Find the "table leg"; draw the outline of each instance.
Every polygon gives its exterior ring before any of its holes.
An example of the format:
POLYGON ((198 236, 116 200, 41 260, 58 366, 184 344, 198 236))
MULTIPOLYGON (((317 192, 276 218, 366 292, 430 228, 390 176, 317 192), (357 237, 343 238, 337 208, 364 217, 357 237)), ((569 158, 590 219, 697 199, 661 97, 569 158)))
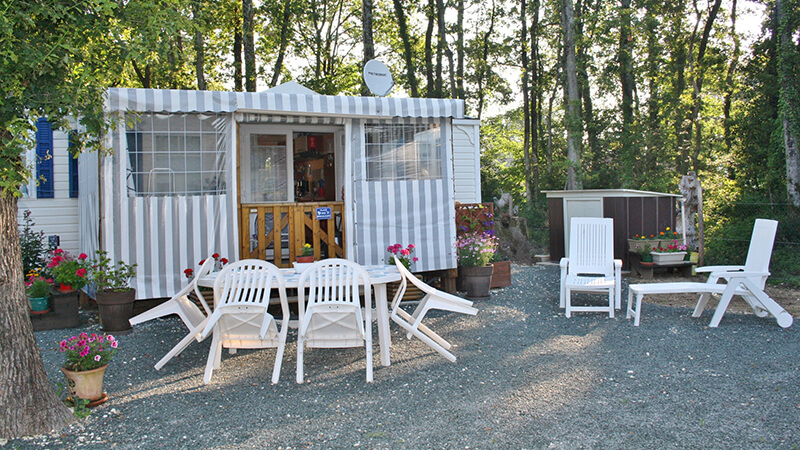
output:
POLYGON ((387 297, 387 285, 383 283, 373 285, 374 289, 376 307, 377 311, 377 320, 380 349, 381 364, 384 366, 390 366, 390 349, 391 343, 389 325, 389 319, 387 297))

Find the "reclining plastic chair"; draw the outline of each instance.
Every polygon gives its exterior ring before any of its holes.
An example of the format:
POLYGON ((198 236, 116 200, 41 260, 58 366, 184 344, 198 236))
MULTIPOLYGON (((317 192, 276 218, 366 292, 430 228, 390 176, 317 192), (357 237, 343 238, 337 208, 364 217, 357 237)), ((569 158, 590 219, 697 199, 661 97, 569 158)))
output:
POLYGON ((373 363, 371 313, 372 308, 371 285, 370 277, 365 269, 357 263, 343 259, 333 258, 316 262, 301 274, 298 283, 298 304, 299 320, 296 381, 302 384, 304 380, 304 348, 335 348, 366 347, 366 382, 373 382, 373 363), (362 288, 366 306, 362 315, 360 296, 362 288), (308 289, 308 299, 304 298, 308 289))
POLYGON ((196 276, 180 291, 169 300, 130 319, 131 325, 136 325, 157 318, 177 314, 189 330, 188 334, 163 357, 155 364, 155 369, 158 370, 174 357, 180 354, 193 340, 202 341, 200 335, 206 323, 206 319, 211 313, 207 302, 199 290, 197 283, 198 279, 206 275, 212 271, 215 262, 214 258, 207 258, 198 271, 196 276), (201 303, 203 310, 190 300, 188 295, 193 291, 201 303))
POLYGON ((571 218, 569 244, 569 256, 561 259, 560 307, 565 308, 565 315, 569 318, 572 312, 590 312, 597 311, 608 312, 609 317, 614 317, 614 310, 621 307, 621 298, 620 294, 622 261, 613 257, 613 218, 571 218), (593 293, 608 292, 608 306, 573 306, 571 300, 571 292, 588 292, 593 293))
POLYGON ((452 345, 422 323, 427 312, 434 309, 474 315, 479 311, 472 306, 473 302, 436 289, 417 279, 399 260, 395 258, 395 263, 402 276, 399 287, 391 305, 391 319, 407 331, 407 338, 415 336, 451 362, 456 362, 456 358, 450 351, 452 345), (425 294, 411 315, 401 308, 400 304, 406 290, 409 281, 425 294))
POLYGON ((695 293, 700 295, 692 316, 697 317, 701 316, 712 294, 721 295, 709 327, 717 327, 721 320, 734 295, 740 296, 753 310, 758 317, 774 316, 779 326, 785 328, 792 325, 794 318, 763 291, 769 274, 769 265, 778 223, 777 221, 765 219, 756 219, 745 264, 741 266, 706 266, 695 269, 699 273, 710 273, 706 283, 694 282, 654 283, 629 285, 628 306, 628 318, 633 317, 635 326, 639 326, 642 297, 646 294, 695 293), (634 306, 633 296, 637 297, 634 306))
POLYGON ((222 348, 243 349, 276 348, 276 357, 272 377, 272 384, 278 383, 288 330, 289 312, 284 276, 276 266, 265 261, 257 260, 244 260, 231 264, 223 269, 216 278, 214 285, 215 308, 203 331, 202 338, 214 332, 204 375, 204 383, 209 384, 214 369, 220 369, 222 348), (279 321, 268 312, 273 285, 277 286, 283 318, 279 321))

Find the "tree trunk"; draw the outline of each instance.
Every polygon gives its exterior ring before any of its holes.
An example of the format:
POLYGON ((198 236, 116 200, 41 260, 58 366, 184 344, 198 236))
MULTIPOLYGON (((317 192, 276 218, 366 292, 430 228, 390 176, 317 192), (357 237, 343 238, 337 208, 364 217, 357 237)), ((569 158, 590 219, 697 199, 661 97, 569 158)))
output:
POLYGON ((456 44, 457 54, 456 79, 456 92, 453 97, 461 99, 465 99, 464 78, 464 60, 465 56, 464 37, 464 15, 465 9, 464 4, 464 0, 458 0, 456 4, 457 6, 457 39, 456 44))
POLYGON ((798 92, 798 81, 795 74, 800 63, 800 50, 792 40, 797 28, 796 22, 792 22, 792 3, 785 0, 777 0, 775 5, 778 25, 778 71, 780 87, 780 113, 783 130, 786 161, 786 176, 787 194, 790 201, 795 207, 800 207, 800 92, 798 92))
MULTIPOLYGON (((17 198, 7 194, 0 194, 0 247, 4 252, 4 257, 0 259, 0 350, 0 380, 3 386, 0 390, 0 409, 3 413, 0 419, 0 437, 11 438, 48 433, 72 422, 75 418, 59 399, 47 377, 28 313, 29 307, 23 284, 22 264, 17 221, 17 198)), ((51 342, 52 347, 57 347, 57 342, 51 342)))
POLYGON ((145 65, 144 69, 139 67, 135 60, 132 60, 132 66, 137 77, 143 88, 151 88, 151 81, 152 79, 150 67, 149 65, 145 65))
POLYGON ((525 192, 527 204, 532 206, 533 202, 533 190, 531 184, 530 131, 529 70, 528 40, 527 23, 527 4, 526 0, 520 0, 520 21, 521 25, 520 44, 520 49, 522 77, 523 115, 523 151, 525 175, 525 192))
POLYGON ((581 162, 580 149, 582 134, 581 120, 579 111, 580 103, 577 75, 575 44, 575 21, 572 0, 563 0, 561 15, 564 35, 564 44, 566 83, 565 89, 566 93, 566 103, 565 126, 567 130, 567 157, 568 161, 567 176, 567 190, 582 189, 581 174, 581 162))
POLYGON ((443 76, 443 60, 446 52, 448 57, 450 57, 450 66, 452 70, 452 54, 447 47, 445 20, 445 6, 443 0, 435 0, 436 5, 437 23, 438 36, 437 43, 436 83, 437 98, 444 97, 443 76))
POLYGON ((531 136, 530 140, 531 156, 531 187, 532 193, 529 198, 529 206, 534 205, 538 196, 539 180, 539 130, 541 126, 541 93, 539 69, 540 60, 538 52, 539 8, 540 6, 540 0, 533 0, 531 9, 532 13, 531 26, 529 31, 531 55, 529 66, 531 76, 530 105, 530 128, 531 136))
POLYGON ((291 23, 290 21, 291 17, 291 6, 292 0, 285 0, 284 3, 280 35, 279 51, 276 60, 272 78, 270 82, 270 87, 276 86, 279 80, 282 70, 283 62, 285 58, 286 51, 288 44, 288 36, 291 23))
MULTIPOLYGON (((362 0, 362 28, 363 46, 364 54, 362 68, 366 65, 366 63, 374 58, 373 25, 373 4, 372 0, 362 0)), ((364 96, 370 96, 370 91, 362 77, 361 94, 364 96)))
POLYGON ((435 18, 436 16, 435 11, 434 0, 429 0, 426 12, 428 21, 427 24, 425 39, 425 55, 426 77, 426 97, 441 97, 440 93, 437 91, 433 60, 433 41, 432 43, 435 18))
POLYGON ((721 5, 721 0, 715 0, 706 22, 698 49, 698 53, 695 62, 693 81, 691 122, 694 126, 693 139, 693 152, 691 158, 692 167, 695 172, 699 172, 699 156, 702 146, 702 125, 700 117, 700 113, 702 108, 702 92, 703 78, 705 69, 704 64, 704 57, 711 31, 721 5))
POLYGON ((243 76, 242 67, 242 48, 243 44, 242 29, 240 22, 241 15, 237 13, 234 25, 233 56, 233 72, 234 90, 238 92, 244 91, 242 81, 243 76))
POLYGON ((244 65, 245 67, 245 90, 248 92, 255 92, 257 88, 256 81, 256 64, 255 53, 254 30, 254 12, 252 0, 242 0, 243 34, 244 65))
POLYGON ((635 163, 637 151, 634 142, 634 134, 632 128, 634 123, 633 104, 634 79, 632 58, 633 40, 631 33, 631 0, 621 0, 620 20, 621 18, 619 45, 620 79, 622 94, 621 108, 622 112, 622 127, 621 144, 623 151, 622 165, 621 169, 623 173, 623 187, 629 188, 634 181, 636 167, 635 163))
POLYGON ((408 31, 408 27, 403 7, 402 0, 393 0, 394 8, 398 24, 398 29, 403 46, 403 57, 405 62, 407 78, 412 97, 419 97, 418 83, 415 75, 413 46, 408 31))
POLYGON ((738 60, 741 54, 740 47, 740 40, 736 30, 737 6, 737 0, 732 0, 731 11, 731 21, 730 36, 733 42, 734 46, 730 61, 726 75, 724 90, 723 111, 723 136, 725 145, 727 152, 732 154, 733 150, 733 138, 731 134, 731 106, 733 93, 735 84, 734 77, 738 64, 738 60))
POLYGON ((203 26, 201 17, 202 4, 202 0, 193 0, 192 5, 193 23, 195 31, 194 38, 194 47, 196 59, 195 62, 197 85, 197 90, 206 90, 206 83, 204 75, 204 51, 203 26))

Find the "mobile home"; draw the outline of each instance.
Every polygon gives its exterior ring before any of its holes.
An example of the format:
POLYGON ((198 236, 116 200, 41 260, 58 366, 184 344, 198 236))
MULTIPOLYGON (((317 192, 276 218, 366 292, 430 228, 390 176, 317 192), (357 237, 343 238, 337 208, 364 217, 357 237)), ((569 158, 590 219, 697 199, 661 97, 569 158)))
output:
POLYGON ((479 202, 479 121, 465 117, 463 100, 439 99, 356 97, 319 95, 293 82, 259 93, 109 88, 105 107, 108 115, 120 118, 105 142, 113 151, 111 155, 86 154, 79 159, 78 200, 68 206, 77 210, 78 248, 87 253, 103 248, 115 259, 137 264, 136 298, 167 297, 181 288, 183 272, 214 252, 231 260, 259 258, 288 268, 305 242, 313 245, 316 257, 345 257, 366 265, 384 263, 389 256, 385 248, 394 243, 417 245, 415 272, 456 268, 454 202, 479 202))

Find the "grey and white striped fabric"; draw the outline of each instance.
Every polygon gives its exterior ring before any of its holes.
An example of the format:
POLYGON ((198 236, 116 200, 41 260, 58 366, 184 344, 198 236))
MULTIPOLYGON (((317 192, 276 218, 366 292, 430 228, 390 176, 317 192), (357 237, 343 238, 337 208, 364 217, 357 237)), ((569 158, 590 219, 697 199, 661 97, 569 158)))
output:
POLYGON ((435 117, 464 118, 464 104, 463 100, 419 98, 356 97, 321 95, 237 92, 143 89, 109 88, 105 111, 112 112, 138 111, 143 112, 213 112, 222 113, 243 110, 257 110, 265 113, 274 112, 304 113, 312 115, 407 117, 435 117))
MULTIPOLYGON (((441 179, 420 180, 368 181, 366 171, 366 156, 364 146, 364 120, 353 120, 352 144, 354 159, 354 243, 356 261, 366 265, 387 263, 390 255, 387 251, 387 246, 400 243, 404 248, 413 243, 416 247, 414 255, 420 259, 411 267, 414 272, 456 268, 456 258, 454 247, 456 235, 452 164, 444 164, 441 179)), ((433 121, 440 123, 444 161, 450 161, 452 152, 449 141, 450 131, 449 121, 433 121)), ((408 119, 396 119, 392 122, 410 123, 408 119)))

